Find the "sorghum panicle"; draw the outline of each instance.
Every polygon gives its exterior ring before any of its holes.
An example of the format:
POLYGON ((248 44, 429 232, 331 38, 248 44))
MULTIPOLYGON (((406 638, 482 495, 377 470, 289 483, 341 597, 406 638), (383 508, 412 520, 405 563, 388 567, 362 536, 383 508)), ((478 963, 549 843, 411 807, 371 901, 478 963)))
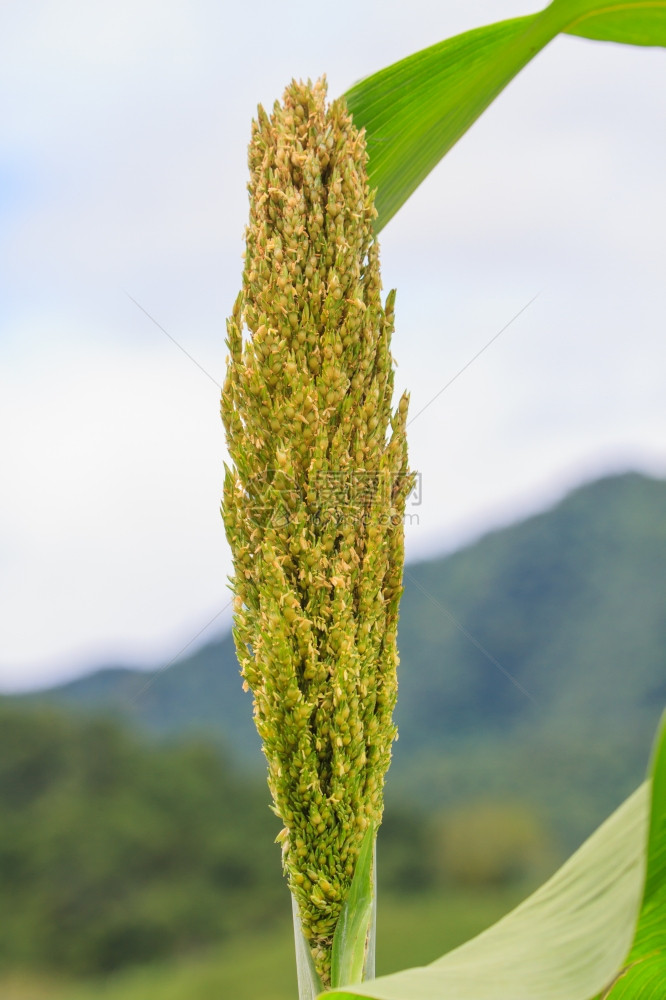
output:
POLYGON ((234 559, 235 641, 245 684, 253 692, 255 721, 263 742, 275 810, 284 823, 281 839, 284 865, 320 978, 329 983, 331 941, 366 827, 381 822, 383 782, 396 732, 391 716, 396 698, 396 630, 402 574, 404 506, 412 483, 407 467, 405 432, 407 397, 392 411, 393 369, 390 349, 394 294, 382 305, 377 243, 373 235, 374 203, 367 184, 365 143, 340 99, 327 106, 324 80, 313 85, 293 82, 270 117, 260 107, 250 143, 250 220, 247 228, 243 287, 228 323, 228 368, 221 403, 233 467, 226 469, 223 516, 234 559))

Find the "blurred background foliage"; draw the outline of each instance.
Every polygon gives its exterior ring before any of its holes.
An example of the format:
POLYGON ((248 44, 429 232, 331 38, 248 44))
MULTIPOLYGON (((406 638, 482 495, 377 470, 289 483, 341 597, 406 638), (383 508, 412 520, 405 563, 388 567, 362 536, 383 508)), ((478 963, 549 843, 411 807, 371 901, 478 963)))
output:
MULTIPOLYGON (((110 720, 66 715, 61 709, 4 705, 0 709, 0 806, 3 818, 0 835, 0 971, 5 977, 4 995, 33 995, 36 976, 102 983, 111 973, 115 990, 120 970, 150 965, 157 976, 164 960, 218 969, 211 956, 243 955, 243 942, 265 937, 270 950, 279 940, 290 959, 292 946, 287 892, 280 876, 279 850, 273 842, 279 826, 267 807, 269 797, 261 778, 241 778, 218 749, 194 741, 172 746, 150 744, 110 720)), ((502 805, 464 807, 439 818, 393 807, 382 830, 380 892, 388 901, 387 914, 396 940, 403 936, 405 911, 412 912, 411 923, 429 920, 434 925, 420 945, 438 948, 443 932, 435 915, 440 911, 437 889, 452 891, 457 901, 447 934, 455 943, 477 928, 543 866, 539 832, 525 807, 502 805), (459 887, 468 885, 488 890, 479 900, 462 899, 459 887), (484 848, 488 821, 496 825, 497 845, 484 848)), ((388 963, 395 962, 395 947, 386 951, 388 963)))
POLYGON ((279 827, 267 809, 261 782, 241 782, 218 751, 197 742, 177 747, 150 747, 106 719, 70 719, 60 711, 3 707, 0 716, 0 797, 3 819, 0 835, 1 922, 0 959, 4 964, 40 966, 86 975, 190 950, 269 923, 284 906, 278 859, 272 842, 279 827))
MULTIPOLYGON (((407 567, 400 628, 401 680, 398 719, 401 733, 387 787, 387 808, 379 844, 379 972, 427 962, 492 922, 549 873, 643 779, 653 732, 666 697, 664 594, 666 589, 666 482, 625 474, 582 487, 545 514, 493 533, 459 553, 407 567)), ((290 913, 275 840, 280 825, 271 811, 248 698, 243 696, 228 635, 167 670, 150 675, 125 667, 110 667, 52 691, 0 700, 0 993, 7 1000, 177 1000, 225 996, 282 999, 294 995, 290 913)))

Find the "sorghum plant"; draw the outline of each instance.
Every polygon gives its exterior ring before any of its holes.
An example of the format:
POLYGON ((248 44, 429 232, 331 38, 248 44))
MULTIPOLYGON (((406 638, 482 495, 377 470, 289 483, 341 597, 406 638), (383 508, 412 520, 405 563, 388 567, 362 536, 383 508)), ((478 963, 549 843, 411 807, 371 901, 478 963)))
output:
POLYGON ((284 867, 321 983, 330 984, 332 938, 367 827, 381 823, 383 784, 396 731, 391 717, 396 698, 396 634, 403 561, 403 515, 409 488, 405 432, 408 401, 404 395, 392 410, 393 366, 390 352, 394 293, 382 305, 378 250, 372 227, 376 212, 367 180, 365 143, 341 99, 327 107, 325 81, 314 84, 292 83, 270 117, 260 107, 249 147, 250 205, 242 289, 228 323, 228 368, 222 396, 222 414, 233 464, 225 478, 223 517, 234 560, 235 642, 245 684, 254 694, 254 716, 263 744, 274 808, 284 825, 281 835, 284 867))
MULTIPOLYGON (((281 817, 284 866, 318 975, 340 1000, 432 1000, 433 995, 470 999, 595 1000, 600 996, 637 1000, 664 995, 666 935, 666 720, 660 728, 649 781, 642 785, 546 884, 495 926, 432 964, 361 983, 371 869, 371 840, 381 819, 383 783, 395 734, 391 716, 396 694, 396 629, 402 565, 402 515, 410 483, 405 450, 406 397, 392 413, 393 372, 390 354, 393 296, 381 305, 376 234, 433 167, 534 55, 561 32, 635 45, 666 46, 666 0, 553 0, 544 11, 466 32, 389 66, 351 88, 347 102, 373 139, 372 178, 379 188, 378 216, 367 184, 365 144, 341 101, 325 107, 325 85, 292 84, 270 118, 261 108, 250 143, 251 204, 242 290, 228 325, 230 358, 221 406, 233 464, 225 478, 224 518, 235 566, 235 638, 245 683, 254 693, 255 717, 264 745, 275 812, 281 817)), ((319 987, 308 968, 301 996, 311 998, 319 987)))

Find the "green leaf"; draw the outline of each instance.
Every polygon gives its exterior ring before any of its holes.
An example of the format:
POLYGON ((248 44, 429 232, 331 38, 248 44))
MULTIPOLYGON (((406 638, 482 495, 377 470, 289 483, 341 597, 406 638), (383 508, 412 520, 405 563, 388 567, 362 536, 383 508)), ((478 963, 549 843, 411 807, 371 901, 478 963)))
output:
POLYGON ((665 994, 664 950, 666 913, 666 730, 663 724, 654 757, 653 781, 644 783, 594 834, 544 886, 487 931, 429 965, 380 978, 349 989, 325 994, 331 1000, 353 1000, 362 996, 383 1000, 522 1000, 660 1000, 665 994))
POLYGON ((374 897, 374 855, 375 833, 374 827, 371 823, 366 832, 359 853, 351 885, 336 926, 332 947, 332 962, 331 979, 333 987, 361 982, 366 962, 368 939, 373 917, 374 897))
POLYGON ((645 45, 666 45, 666 0, 556 0, 542 12, 531 16, 509 20, 470 31, 416 53, 355 84, 345 95, 356 124, 366 130, 371 185, 377 188, 376 204, 378 212, 376 227, 378 233, 432 169, 514 77, 557 33, 566 32, 591 38, 645 45))
POLYGON ((611 988, 602 994, 600 1000, 657 1000, 666 996, 666 715, 662 721, 660 737, 657 741, 653 765, 652 808, 648 844, 648 856, 645 889, 633 947, 628 957, 611 988))
POLYGON ((536 17, 507 21, 471 31, 430 47, 384 69, 355 85, 345 95, 356 125, 366 129, 371 187, 376 187, 377 232, 383 227, 445 154, 473 123, 503 88, 550 38, 526 38, 526 33, 534 28, 536 17))
POLYGON ((666 46, 666 3, 662 0, 625 0, 606 3, 592 2, 588 0, 557 0, 557 5, 562 7, 568 20, 566 29, 567 33, 592 39, 647 46, 666 46))

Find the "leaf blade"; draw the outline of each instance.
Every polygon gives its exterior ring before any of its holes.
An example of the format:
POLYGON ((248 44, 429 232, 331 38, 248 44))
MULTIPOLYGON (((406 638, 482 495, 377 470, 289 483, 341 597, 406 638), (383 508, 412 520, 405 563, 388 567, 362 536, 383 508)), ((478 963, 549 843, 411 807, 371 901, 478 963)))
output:
POLYGON ((615 974, 630 949, 641 896, 644 852, 649 796, 646 782, 539 891, 487 931, 429 965, 386 976, 342 992, 335 990, 325 996, 339 1000, 368 996, 377 1000, 435 1000, 444 996, 449 1000, 576 1000, 587 1000, 599 993, 615 974), (604 887, 600 893, 597 864, 581 881, 581 873, 595 854, 600 856, 598 863, 605 872, 604 887), (612 934, 607 917, 609 910, 624 916, 612 934), (577 944, 577 961, 565 961, 573 944, 577 944), (580 924, 571 916, 580 913, 580 924))
POLYGON ((647 852, 647 868, 644 893, 633 947, 622 969, 602 1000, 655 1000, 664 995, 666 980, 666 713, 662 719, 659 736, 656 741, 652 767, 652 803, 647 852))
POLYGON ((373 916, 374 894, 374 855, 375 833, 373 823, 367 829, 360 848, 350 888, 344 903, 335 929, 332 948, 332 961, 331 976, 333 987, 362 981, 367 951, 367 941, 373 916))
POLYGON ((376 188, 377 232, 381 230, 434 167, 514 77, 560 32, 594 39, 642 45, 666 46, 666 0, 556 0, 540 13, 500 22, 458 35, 416 53, 358 82, 344 94, 356 124, 367 131, 370 184, 376 188))
POLYGON ((459 35, 410 56, 361 81, 346 92, 345 97, 357 125, 365 129, 368 146, 370 184, 377 188, 376 205, 378 212, 376 228, 379 232, 439 161, 534 54, 530 47, 542 47, 551 39, 545 36, 540 43, 521 38, 537 19, 532 16, 502 22, 459 35), (506 48, 516 45, 520 52, 506 57, 506 48))
POLYGON ((388 976, 342 991, 335 990, 325 995, 333 1000, 358 1000, 364 996, 378 1000, 463 1000, 601 1000, 660 1000, 666 973, 666 714, 660 729, 653 758, 652 781, 645 782, 540 889, 492 928, 429 965, 388 976))
POLYGON ((661 0, 612 0, 608 3, 590 2, 590 0, 557 0, 567 12, 569 23, 565 29, 566 33, 595 40, 606 41, 645 46, 666 46, 666 4, 661 0))

